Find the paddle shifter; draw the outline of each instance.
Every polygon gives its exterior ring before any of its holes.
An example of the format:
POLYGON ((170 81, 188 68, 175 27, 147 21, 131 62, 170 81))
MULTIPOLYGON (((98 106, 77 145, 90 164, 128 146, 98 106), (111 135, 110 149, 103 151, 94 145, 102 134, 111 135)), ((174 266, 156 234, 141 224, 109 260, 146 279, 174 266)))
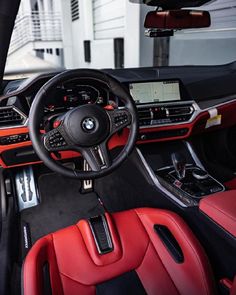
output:
POLYGON ((178 179, 181 180, 185 178, 186 170, 186 160, 184 156, 182 154, 178 153, 172 153, 171 158, 172 158, 172 162, 175 169, 176 173, 178 179))

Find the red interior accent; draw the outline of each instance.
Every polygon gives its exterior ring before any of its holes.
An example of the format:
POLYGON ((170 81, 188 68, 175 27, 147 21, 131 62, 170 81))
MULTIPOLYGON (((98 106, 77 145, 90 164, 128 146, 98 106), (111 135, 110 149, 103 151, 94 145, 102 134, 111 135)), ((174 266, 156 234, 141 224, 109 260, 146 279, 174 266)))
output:
POLYGON ((136 271, 144 287, 149 295, 173 295, 177 294, 190 295, 213 295, 215 290, 209 263, 201 246, 183 220, 175 214, 164 210, 145 208, 121 212, 110 215, 106 214, 108 221, 114 246, 114 251, 103 255, 99 255, 90 231, 87 221, 83 220, 77 224, 48 235, 38 240, 27 255, 24 265, 24 295, 41 295, 42 277, 42 267, 48 261, 50 271, 53 294, 76 295, 76 294, 95 295, 95 285, 114 278, 132 270, 136 271), (184 254, 184 263, 177 264, 153 229, 154 224, 161 224, 167 226, 178 242, 184 254))
POLYGON ((235 178, 231 180, 225 183, 224 184, 226 188, 227 186, 227 188, 232 190, 235 189, 236 189, 236 178, 235 178))
POLYGON ((232 280, 231 282, 228 278, 224 278, 220 280, 220 283, 229 290, 232 288, 232 280))
POLYGON ((229 290, 230 294, 231 295, 235 295, 236 293, 236 275, 233 281, 233 282, 227 278, 224 278, 220 280, 220 283, 223 285, 229 290))
POLYGON ((186 128, 189 130, 187 134, 183 136, 165 138, 142 141, 138 141, 138 144, 142 144, 154 142, 168 141, 173 140, 184 139, 196 134, 208 132, 224 128, 227 128, 236 124, 236 118, 235 114, 236 108, 236 100, 229 103, 218 107, 217 106, 218 114, 222 116, 221 125, 211 127, 206 129, 205 127, 207 121, 210 117, 210 116, 207 110, 199 114, 192 123, 187 123, 175 125, 161 127, 157 127, 145 128, 140 129, 140 134, 148 132, 154 132, 168 130, 174 130, 182 128, 186 128))
MULTIPOLYGON (((112 136, 108 143, 108 146, 110 150, 116 147, 125 145, 127 141, 129 133, 129 129, 125 129, 121 135, 115 134, 112 136)), ((22 147, 30 146, 32 145, 31 141, 27 141, 27 142, 18 143, 7 145, 0 145, 0 154, 5 151, 22 147)), ((4 136, 13 135, 17 134, 28 133, 28 128, 14 128, 12 129, 8 129, 0 130, 0 136, 4 136)), ((64 152, 59 152, 60 156, 60 158, 58 158, 54 155, 52 155, 53 158, 57 160, 61 160, 79 157, 80 155, 79 153, 71 151, 62 151, 64 152)), ((3 160, 0 155, 0 166, 4 168, 9 168, 27 165, 42 163, 41 161, 31 162, 26 162, 26 163, 9 166, 5 164, 3 160)))
MULTIPOLYGON (((194 121, 190 123, 168 126, 161 127, 144 128, 140 129, 139 133, 141 134, 150 132, 154 132, 180 129, 181 128, 186 128, 189 130, 187 134, 183 136, 164 138, 155 139, 151 140, 138 141, 137 144, 142 144, 156 142, 168 141, 184 139, 190 137, 191 135, 198 134, 204 132, 208 132, 223 128, 227 128, 236 124, 236 118, 235 114, 236 108, 236 100, 229 103, 218 107, 218 114, 222 114, 222 120, 221 125, 205 129, 206 123, 210 116, 207 111, 200 113, 194 121)), ((126 127, 120 135, 116 134, 110 139, 109 144, 109 149, 112 149, 116 147, 125 145, 127 141, 129 133, 129 129, 126 127)), ((0 136, 4 136, 24 133, 28 133, 28 127, 23 127, 19 128, 6 129, 0 130, 0 136)), ((0 145, 0 154, 5 151, 8 150, 31 145, 30 141, 25 142, 8 145, 0 145)), ((61 159, 66 159, 80 156, 78 153, 70 152, 62 152, 61 155, 61 159)), ((4 162, 0 157, 0 165, 4 168, 8 168, 38 163, 41 162, 28 163, 24 163, 19 165, 7 166, 4 162)))
POLYGON ((236 190, 230 190, 232 191, 227 191, 220 193, 214 194, 204 198, 200 201, 200 210, 203 212, 215 222, 228 232, 235 237, 236 237, 236 190))
POLYGON ((53 122, 53 128, 58 128, 60 126, 61 122, 60 120, 57 120, 53 122))
POLYGON ((235 295, 236 293, 236 275, 234 278, 230 292, 230 295, 235 295))
POLYGON ((112 105, 108 105, 103 108, 106 110, 114 110, 114 107, 112 105))

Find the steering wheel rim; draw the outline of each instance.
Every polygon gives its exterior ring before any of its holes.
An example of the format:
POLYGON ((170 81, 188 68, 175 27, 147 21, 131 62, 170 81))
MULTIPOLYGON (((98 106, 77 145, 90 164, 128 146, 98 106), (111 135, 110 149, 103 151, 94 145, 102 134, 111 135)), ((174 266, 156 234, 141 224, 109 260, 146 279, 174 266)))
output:
MULTIPOLYGON (((42 86, 36 95, 30 109, 29 120, 29 132, 33 147, 37 155, 47 167, 54 171, 67 177, 81 179, 93 179, 101 177, 111 173, 123 163, 134 148, 136 142, 138 130, 138 123, 136 106, 131 96, 126 88, 117 80, 109 75, 97 70, 81 69, 76 70, 69 70, 61 73, 55 76, 42 86), (116 96, 123 102, 125 106, 124 110, 127 111, 128 121, 130 126, 128 139, 126 144, 122 150, 110 165, 95 171, 97 169, 90 171, 83 171, 67 168, 51 157, 51 153, 52 153, 46 144, 46 135, 42 135, 40 131, 40 124, 44 113, 43 113, 45 104, 44 103, 51 90, 60 83, 64 83, 74 79, 87 79, 91 81, 95 81, 104 85, 116 96)), ((76 108, 75 114, 72 114, 74 109, 72 111, 66 112, 67 117, 63 121, 63 133, 62 130, 62 126, 58 127, 60 134, 63 134, 63 141, 66 136, 66 144, 68 144, 69 138, 68 126, 74 125, 72 121, 73 119, 78 117, 83 105, 76 108), (66 120, 70 122, 66 124, 66 120)), ((109 119, 109 135, 98 145, 100 150, 100 144, 103 150, 102 143, 106 145, 111 136, 119 130, 113 133, 115 126, 113 121, 118 117, 114 114, 119 112, 119 110, 113 111, 114 112, 105 111, 109 119)), ((77 149, 89 163, 89 154, 94 155, 94 152, 88 152, 85 154, 85 147, 78 146, 77 149)), ((104 125, 100 117, 93 119, 96 121, 98 118, 98 132, 101 125, 104 125)), ((95 103, 95 105, 86 110, 93 113, 98 106, 95 103)), ((90 136, 86 135, 93 142, 93 137, 96 137, 96 131, 90 136)), ((72 150, 76 150, 76 147, 67 146, 72 150)), ((70 136, 70 140, 74 140, 74 138, 70 136)), ((105 118, 104 112, 101 116, 105 118)), ((126 127, 124 123, 124 127, 118 129, 122 129, 126 127)), ((108 152, 110 150, 106 146, 108 152)), ((88 148, 94 148, 93 146, 88 148)), ((95 156, 90 157, 95 158, 95 156)))

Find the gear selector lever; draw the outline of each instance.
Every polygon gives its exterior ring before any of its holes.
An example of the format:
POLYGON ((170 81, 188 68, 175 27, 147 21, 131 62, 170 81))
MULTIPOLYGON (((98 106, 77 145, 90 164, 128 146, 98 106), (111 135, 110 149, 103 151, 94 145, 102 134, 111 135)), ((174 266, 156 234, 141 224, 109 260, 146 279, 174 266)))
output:
POLYGON ((180 181, 181 180, 185 178, 186 170, 186 160, 184 156, 182 154, 178 153, 172 153, 171 158, 172 158, 172 162, 177 175, 177 177, 180 181))

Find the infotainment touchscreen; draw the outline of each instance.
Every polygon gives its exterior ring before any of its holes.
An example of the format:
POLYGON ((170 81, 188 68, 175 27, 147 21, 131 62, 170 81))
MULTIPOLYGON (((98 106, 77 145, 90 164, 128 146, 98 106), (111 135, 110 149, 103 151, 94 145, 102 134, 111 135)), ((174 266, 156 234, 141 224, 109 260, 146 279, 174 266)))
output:
POLYGON ((175 81, 173 80, 169 81, 163 81, 149 82, 145 82, 133 83, 129 84, 130 93, 137 104, 147 103, 176 101, 181 100, 180 89, 180 84, 178 80, 175 81))

